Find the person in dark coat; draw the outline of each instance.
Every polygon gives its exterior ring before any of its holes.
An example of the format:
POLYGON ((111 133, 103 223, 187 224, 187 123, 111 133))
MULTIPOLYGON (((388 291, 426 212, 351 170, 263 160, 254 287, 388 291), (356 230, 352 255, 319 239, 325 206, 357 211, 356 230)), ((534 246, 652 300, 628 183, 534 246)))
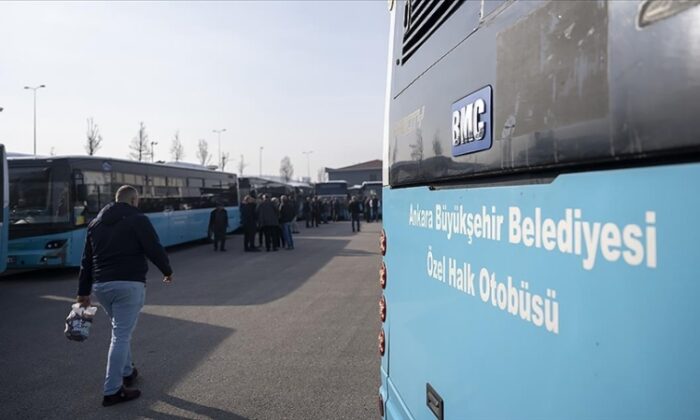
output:
POLYGON ((130 342, 140 312, 144 304, 146 275, 149 267, 147 260, 151 260, 164 276, 163 282, 172 283, 173 272, 167 255, 149 218, 138 210, 139 197, 135 187, 124 185, 117 190, 115 203, 108 204, 88 226, 80 270, 77 302, 84 307, 90 306, 90 294, 94 294, 109 316, 112 327, 112 337, 108 355, 102 406, 108 406, 136 399, 140 396, 140 390, 128 388, 134 384, 138 373, 133 364, 130 342))
POLYGON ((288 250, 294 249, 293 234, 291 226, 293 220, 295 216, 295 211, 293 203, 284 195, 280 198, 282 203, 280 207, 280 220, 282 229, 282 233, 284 240, 284 244, 288 250))
POLYGON ((313 222, 311 219, 311 198, 307 196, 303 203, 303 206, 302 211, 305 222, 306 228, 313 227, 313 222))
POLYGON ((251 196, 246 196, 240 210, 241 214, 241 220, 244 236, 244 252, 252 252, 259 251, 259 249, 255 247, 255 236, 257 228, 257 224, 256 205, 254 200, 251 196))
POLYGON ((266 193, 263 197, 263 200, 258 207, 258 217, 259 223, 262 228, 265 240, 266 251, 270 251, 271 247, 276 252, 279 246, 275 246, 275 238, 279 224, 279 220, 278 211, 275 207, 269 196, 266 193))
POLYGON ((360 223, 361 203, 357 199, 357 197, 353 196, 348 206, 348 209, 350 213, 351 217, 352 231, 355 232, 355 231, 360 232, 360 223))
POLYGON ((214 251, 226 251, 225 247, 227 228, 228 230, 228 213, 221 203, 217 203, 216 209, 211 211, 208 229, 213 235, 214 241, 214 251))
POLYGON ((319 198, 315 196, 312 200, 311 206, 312 210, 312 217, 313 223, 317 228, 321 222, 321 202, 319 198))
POLYGON ((372 220, 374 222, 378 221, 379 217, 379 200, 377 196, 373 195, 370 201, 372 220))

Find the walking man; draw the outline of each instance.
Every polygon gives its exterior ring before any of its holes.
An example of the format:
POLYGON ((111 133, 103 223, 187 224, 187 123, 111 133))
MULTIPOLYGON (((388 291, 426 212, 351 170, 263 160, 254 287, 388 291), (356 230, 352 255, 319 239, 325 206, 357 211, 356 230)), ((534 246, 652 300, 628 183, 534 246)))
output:
POLYGON ((103 406, 109 406, 139 398, 140 390, 127 388, 133 385, 138 373, 133 364, 130 341, 140 311, 144 305, 146 276, 148 269, 147 258, 164 274, 163 282, 171 283, 173 274, 168 258, 150 221, 138 208, 139 197, 135 187, 124 185, 117 190, 115 203, 108 204, 88 226, 80 272, 77 301, 83 306, 89 306, 91 290, 111 319, 112 333, 103 392, 103 406))
POLYGON ((356 196, 353 196, 349 204, 349 211, 351 215, 352 230, 354 232, 357 230, 358 233, 360 230, 360 219, 361 205, 356 196))
POLYGON ((219 202, 214 210, 210 213, 210 217, 208 229, 209 232, 213 233, 214 243, 214 251, 225 251, 226 234, 228 229, 228 213, 221 203, 219 202))

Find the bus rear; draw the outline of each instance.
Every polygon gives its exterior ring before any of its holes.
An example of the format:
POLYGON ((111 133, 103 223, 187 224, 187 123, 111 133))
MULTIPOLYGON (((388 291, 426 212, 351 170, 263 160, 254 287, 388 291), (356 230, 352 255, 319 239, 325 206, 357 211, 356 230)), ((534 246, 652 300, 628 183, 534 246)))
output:
POLYGON ((700 227, 696 214, 700 204, 700 192, 693 179, 700 179, 700 131, 695 123, 700 110, 700 9, 695 2, 638 1, 392 1, 385 137, 381 288, 379 350, 381 357, 380 407, 384 419, 536 418, 541 419, 638 418, 697 418, 700 414, 696 393, 700 388, 700 337, 695 330, 700 311, 694 296, 699 295, 700 227))

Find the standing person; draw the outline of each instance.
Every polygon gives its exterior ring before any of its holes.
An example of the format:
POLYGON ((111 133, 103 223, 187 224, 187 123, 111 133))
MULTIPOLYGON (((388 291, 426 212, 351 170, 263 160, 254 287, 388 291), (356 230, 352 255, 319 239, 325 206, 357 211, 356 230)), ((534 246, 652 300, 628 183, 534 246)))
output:
POLYGON ((335 199, 333 204, 333 208, 334 214, 333 221, 336 222, 341 218, 341 200, 339 199, 335 199))
POLYGON ((220 202, 217 202, 215 209, 210 213, 210 217, 208 231, 213 233, 214 239, 214 251, 225 251, 226 234, 229 226, 228 219, 228 214, 226 210, 220 202))
POLYGON ((355 232, 355 231, 360 232, 360 219, 361 205, 356 196, 353 196, 349 204, 349 210, 351 217, 352 231, 355 232), (357 228, 355 227, 357 224, 357 228))
POLYGON ((287 197, 283 195, 281 198, 282 203, 280 209, 280 219, 282 230, 282 234, 284 238, 284 242, 288 250, 294 249, 293 235, 291 225, 294 218, 295 212, 294 206, 287 197))
POLYGON ((373 195, 370 201, 372 220, 374 222, 378 221, 379 204, 379 200, 377 196, 373 195))
POLYGON ((241 214, 241 222, 244 233, 244 252, 252 252, 259 251, 259 249, 255 247, 255 237, 257 224, 256 209, 256 205, 253 198, 249 196, 246 196, 240 210, 241 214))
POLYGON ((336 199, 334 198, 333 197, 330 201, 329 205, 330 209, 330 218, 332 221, 336 221, 335 205, 336 199))
POLYGON ((369 197, 365 197, 363 202, 361 206, 364 214, 365 220, 368 224, 370 222, 371 214, 371 209, 369 197))
POLYGON ((321 203, 321 207, 322 221, 324 224, 328 224, 329 214, 329 204, 328 199, 323 199, 321 203))
POLYGON ((154 263, 164 276, 163 282, 171 284, 173 273, 167 255, 149 219, 137 209, 139 198, 135 187, 124 185, 117 190, 115 203, 107 204, 89 224, 80 269, 77 301, 83 306, 89 306, 92 291, 112 321, 112 336, 108 356, 102 406, 109 406, 139 398, 140 390, 127 388, 134 384, 138 371, 133 365, 130 340, 145 299, 145 284, 148 267, 147 259, 154 263))
POLYGON ((305 222, 306 228, 313 227, 313 222, 311 219, 311 198, 307 196, 303 203, 303 206, 302 211, 305 222))
POLYGON ((258 207, 258 219, 264 235, 266 251, 270 251, 271 247, 276 252, 277 248, 273 246, 274 242, 274 235, 276 234, 276 230, 278 226, 278 215, 273 203, 270 200, 270 198, 267 194, 263 195, 263 200, 258 207))
POLYGON ((299 211, 299 203, 297 200, 295 195, 293 195, 289 197, 289 201, 292 207, 294 212, 294 216, 292 221, 291 223, 292 233, 296 234, 300 233, 298 228, 297 219, 299 211))
POLYGON ((263 201, 262 199, 262 195, 258 195, 257 199, 255 200, 256 206, 256 221, 257 225, 258 241, 258 248, 262 248, 263 244, 263 240, 264 234, 262 226, 260 223, 258 210, 260 205, 263 201))
POLYGON ((277 223, 274 229, 274 233, 272 237, 274 250, 278 250, 281 247, 285 247, 284 240, 282 234, 282 230, 280 220, 280 201, 277 197, 273 197, 271 200, 273 204, 276 214, 277 219, 277 223))
POLYGON ((312 216, 315 227, 318 227, 321 221, 321 204, 320 199, 317 198, 319 197, 314 197, 312 201, 312 216))

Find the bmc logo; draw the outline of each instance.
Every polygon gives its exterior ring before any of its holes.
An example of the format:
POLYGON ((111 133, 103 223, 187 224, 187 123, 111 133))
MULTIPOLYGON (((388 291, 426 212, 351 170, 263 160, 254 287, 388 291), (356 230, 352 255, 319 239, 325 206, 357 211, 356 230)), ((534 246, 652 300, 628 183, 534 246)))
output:
POLYGON ((476 152, 489 149, 492 144, 492 91, 491 86, 487 86, 459 100, 452 105, 452 155, 457 156, 476 152))

